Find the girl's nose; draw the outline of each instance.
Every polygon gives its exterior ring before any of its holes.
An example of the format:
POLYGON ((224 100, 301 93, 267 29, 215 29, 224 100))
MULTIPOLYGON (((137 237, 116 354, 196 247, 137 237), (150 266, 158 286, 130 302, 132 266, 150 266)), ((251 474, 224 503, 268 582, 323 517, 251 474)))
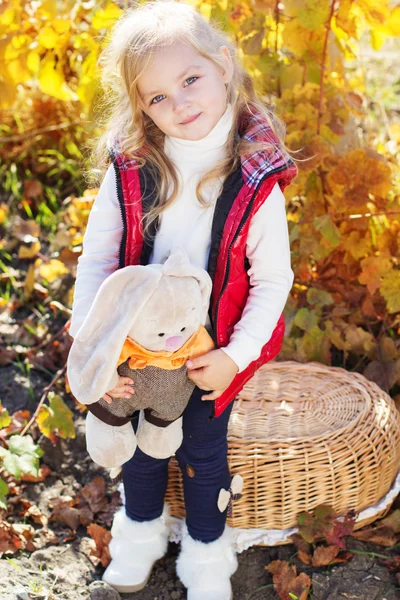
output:
POLYGON ((181 336, 170 336, 166 341, 166 347, 171 350, 175 350, 181 347, 183 342, 183 337, 181 336))
POLYGON ((188 98, 182 93, 178 93, 180 94, 175 95, 173 102, 174 111, 178 113, 182 111, 185 111, 191 104, 188 98))

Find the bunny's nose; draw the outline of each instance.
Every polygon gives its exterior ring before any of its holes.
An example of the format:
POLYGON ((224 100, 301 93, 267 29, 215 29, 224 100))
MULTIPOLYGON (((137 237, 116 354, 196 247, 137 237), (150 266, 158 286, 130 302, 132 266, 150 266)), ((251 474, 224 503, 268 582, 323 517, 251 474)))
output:
POLYGON ((175 350, 181 347, 183 343, 183 337, 181 336, 170 336, 166 341, 166 347, 170 350, 175 350))

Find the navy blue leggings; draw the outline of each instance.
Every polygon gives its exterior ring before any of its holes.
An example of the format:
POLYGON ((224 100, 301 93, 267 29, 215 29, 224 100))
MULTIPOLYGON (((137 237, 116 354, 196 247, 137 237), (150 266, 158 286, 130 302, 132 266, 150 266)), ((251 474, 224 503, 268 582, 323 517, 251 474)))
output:
MULTIPOLYGON (((186 512, 186 522, 190 537, 203 542, 210 542, 219 538, 224 530, 227 512, 221 513, 217 505, 218 496, 221 488, 229 489, 230 478, 227 460, 227 430, 232 404, 217 418, 211 418, 213 401, 202 401, 201 397, 205 392, 196 387, 183 414, 183 443, 175 454, 182 471, 186 512)), ((127 516, 136 521, 149 521, 159 517, 162 513, 168 478, 168 459, 153 459, 137 448, 133 457, 123 465, 123 482, 126 500, 125 508, 127 516)), ((137 418, 132 423, 136 431, 137 425, 137 418)))

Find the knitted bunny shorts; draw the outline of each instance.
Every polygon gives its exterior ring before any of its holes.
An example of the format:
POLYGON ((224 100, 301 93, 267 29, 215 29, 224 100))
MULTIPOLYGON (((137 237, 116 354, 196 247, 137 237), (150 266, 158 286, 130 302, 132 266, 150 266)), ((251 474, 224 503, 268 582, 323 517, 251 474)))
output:
MULTIPOLYGON (((182 471, 186 512, 186 523, 190 537, 205 543, 211 542, 219 538, 224 531, 226 519, 226 511, 220 512, 217 505, 218 496, 221 488, 229 489, 230 478, 227 460, 227 429, 233 403, 217 418, 212 418, 213 401, 202 401, 201 397, 205 392, 196 387, 183 414, 183 443, 175 454, 182 471)), ((127 516, 136 521, 149 521, 161 517, 168 480, 168 459, 156 459, 144 454, 138 447, 133 457, 123 465, 123 482, 126 500, 125 507, 127 516)), ((136 415, 132 423, 136 431, 138 418, 136 415)))

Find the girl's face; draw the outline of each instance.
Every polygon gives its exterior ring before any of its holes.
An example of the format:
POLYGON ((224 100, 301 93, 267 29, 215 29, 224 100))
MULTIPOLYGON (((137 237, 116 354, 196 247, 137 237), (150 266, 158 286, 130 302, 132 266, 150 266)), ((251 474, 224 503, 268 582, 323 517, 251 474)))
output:
POLYGON ((226 47, 221 47, 220 51, 226 67, 222 70, 210 60, 203 57, 188 45, 180 43, 164 49, 158 52, 145 71, 138 79, 138 90, 142 105, 142 109, 165 134, 177 138, 191 140, 199 140, 207 136, 217 123, 226 110, 227 100, 227 94, 225 84, 230 81, 233 71, 233 66, 229 51, 226 47))

